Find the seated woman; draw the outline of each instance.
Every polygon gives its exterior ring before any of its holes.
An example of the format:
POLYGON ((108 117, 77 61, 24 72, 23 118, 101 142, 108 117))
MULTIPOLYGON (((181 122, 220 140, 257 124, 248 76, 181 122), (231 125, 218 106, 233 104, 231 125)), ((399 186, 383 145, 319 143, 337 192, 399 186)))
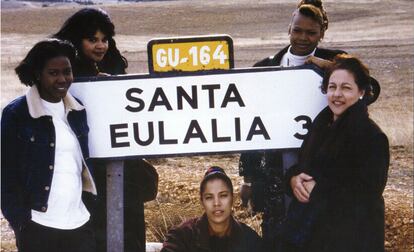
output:
POLYGON ((375 123, 369 117, 366 101, 368 101, 370 80, 368 69, 355 57, 343 54, 335 57, 333 65, 329 68, 324 77, 322 85, 322 92, 327 94, 328 107, 321 111, 314 121, 310 132, 303 143, 298 165, 292 167, 288 172, 286 181, 291 184, 288 187, 294 195, 294 199, 291 203, 285 225, 284 235, 289 244, 286 251, 316 251, 320 252, 329 251, 343 252, 384 251, 384 201, 382 195, 386 183, 389 164, 389 147, 387 137, 375 123))
POLYGON ((236 251, 240 252, 261 251, 261 240, 257 233, 246 225, 235 220, 232 215, 233 195, 233 187, 230 179, 221 167, 210 167, 207 171, 200 185, 200 200, 205 212, 201 217, 191 219, 172 229, 167 233, 165 241, 163 245, 162 252, 180 252, 218 251, 229 252, 236 251))

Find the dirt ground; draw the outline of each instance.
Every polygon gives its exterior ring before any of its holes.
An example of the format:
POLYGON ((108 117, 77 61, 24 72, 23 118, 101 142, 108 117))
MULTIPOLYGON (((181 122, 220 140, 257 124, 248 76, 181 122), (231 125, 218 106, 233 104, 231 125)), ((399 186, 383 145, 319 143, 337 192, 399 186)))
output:
MULTIPOLYGON (((330 19, 329 28, 321 44, 322 47, 341 49, 358 56, 370 66, 372 75, 380 82, 382 89, 380 97, 376 103, 370 106, 371 117, 377 122, 389 137, 391 145, 391 162, 388 182, 384 195, 386 206, 386 251, 413 251, 413 96, 414 48, 414 2, 410 0, 327 0, 323 1, 330 19)), ((254 62, 275 53, 288 44, 287 28, 290 20, 290 14, 297 4, 296 0, 215 0, 195 1, 186 1, 162 1, 95 5, 109 12, 116 26, 116 39, 119 48, 129 61, 128 73, 140 73, 148 71, 146 45, 151 38, 162 37, 217 34, 229 34, 234 40, 235 67, 250 67, 254 62)), ((238 155, 178 157, 150 160, 156 167, 160 175, 159 194, 156 200, 146 204, 147 228, 147 241, 161 240, 166 229, 186 218, 201 213, 197 198, 198 184, 206 167, 215 164, 225 168, 233 179, 236 191, 242 179, 237 175, 238 155)), ((26 88, 19 84, 13 70, 16 65, 35 42, 55 32, 68 16, 83 6, 72 3, 59 4, 9 1, 1 0, 1 108, 15 97, 24 93, 26 88)), ((1 251, 11 251, 15 250, 13 235, 4 219, 1 219, 1 251)), ((238 200, 235 206, 235 215, 260 232, 260 215, 253 216, 241 208, 238 200)))

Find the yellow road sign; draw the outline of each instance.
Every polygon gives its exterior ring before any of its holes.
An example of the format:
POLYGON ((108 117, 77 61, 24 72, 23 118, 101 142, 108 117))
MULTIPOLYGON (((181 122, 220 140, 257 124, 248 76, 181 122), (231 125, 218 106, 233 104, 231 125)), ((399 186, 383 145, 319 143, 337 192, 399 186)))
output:
POLYGON ((151 40, 148 44, 148 60, 150 73, 181 72, 207 71, 210 70, 227 70, 234 67, 234 61, 232 39, 226 35, 221 35, 219 36, 183 37, 179 38, 173 38, 157 39, 151 40))

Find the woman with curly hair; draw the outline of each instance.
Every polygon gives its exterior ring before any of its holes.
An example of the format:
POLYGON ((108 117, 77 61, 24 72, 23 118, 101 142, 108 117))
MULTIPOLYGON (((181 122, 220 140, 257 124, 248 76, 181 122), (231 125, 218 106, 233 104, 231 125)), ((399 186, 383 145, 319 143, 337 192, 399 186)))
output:
POLYGON ((115 33, 115 27, 109 15, 103 9, 87 8, 83 8, 68 18, 58 32, 53 35, 53 37, 69 41, 73 43, 77 50, 80 58, 74 63, 74 77, 80 77, 102 75, 112 75, 125 74, 128 63, 125 57, 121 55, 114 39, 115 33))

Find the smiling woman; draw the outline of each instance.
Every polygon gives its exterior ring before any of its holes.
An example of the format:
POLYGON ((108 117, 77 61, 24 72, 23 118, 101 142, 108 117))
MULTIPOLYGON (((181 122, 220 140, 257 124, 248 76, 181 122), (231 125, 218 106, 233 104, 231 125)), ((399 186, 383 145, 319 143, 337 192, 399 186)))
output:
MULTIPOLYGON (((87 77, 104 76, 125 74, 128 63, 125 57, 123 57, 118 49, 114 38, 115 34, 115 27, 108 13, 102 9, 98 8, 82 8, 69 17, 64 23, 57 33, 52 36, 54 37, 71 41, 77 49, 79 57, 75 63, 73 69, 74 77, 87 77)), ((146 167, 146 162, 139 160, 130 160, 125 162, 124 190, 125 196, 124 214, 125 218, 124 233, 125 252, 135 251, 145 251, 145 241, 146 243, 144 212, 144 201, 148 201, 155 198, 158 180, 153 176, 148 176, 152 172, 147 172, 146 167)), ((96 161, 94 174, 96 181, 98 193, 98 198, 96 210, 93 214, 94 226, 96 228, 97 250, 103 252, 107 250, 107 234, 106 197, 107 193, 106 186, 107 177, 106 172, 105 162, 96 161)), ((150 171, 156 171, 151 168, 150 171)))
POLYGON ((86 162, 88 158, 88 128, 85 109, 67 92, 73 80, 71 62, 75 61, 76 51, 71 43, 55 39, 50 39, 38 42, 16 68, 16 73, 23 84, 31 87, 25 95, 16 99, 3 109, 1 124, 1 206, 3 214, 14 230, 17 246, 20 252, 61 251, 92 251, 96 248, 90 217, 89 207, 87 199, 95 198, 97 192, 91 173, 91 164, 86 162))
POLYGON ((75 13, 67 19, 58 32, 52 36, 56 38, 67 40, 73 43, 79 54, 79 58, 74 65, 74 77, 80 77, 102 75, 109 75, 126 74, 125 69, 129 66, 126 58, 122 56, 116 45, 114 38, 115 34, 115 27, 108 13, 101 9, 97 8, 83 8, 75 13))
POLYGON ((387 137, 373 120, 369 118, 367 103, 372 95, 370 88, 370 78, 368 69, 358 58, 343 54, 335 57, 333 64, 327 71, 324 77, 322 85, 322 92, 327 94, 328 106, 318 114, 313 123, 312 128, 303 142, 298 163, 289 169, 286 175, 286 180, 289 185, 287 189, 293 197, 286 218, 283 235, 286 245, 285 251, 318 252, 336 251, 341 252, 352 251, 356 252, 371 251, 384 251, 384 201, 382 194, 386 184, 390 157, 387 137))
POLYGON ((68 90, 73 80, 72 70, 70 62, 68 58, 64 56, 58 56, 47 61, 42 71, 40 72, 38 77, 41 84, 39 87, 39 91, 41 98, 45 100, 50 102, 57 103, 61 101, 65 97, 68 90))
POLYGON ((171 229, 166 236, 166 239, 163 245, 162 252, 186 252, 209 251, 237 252, 262 251, 261 240, 257 233, 246 225, 235 220, 232 215, 233 199, 233 186, 231 181, 222 168, 218 167, 211 167, 206 172, 200 186, 200 202, 205 212, 203 216, 186 221, 179 226, 171 229))

